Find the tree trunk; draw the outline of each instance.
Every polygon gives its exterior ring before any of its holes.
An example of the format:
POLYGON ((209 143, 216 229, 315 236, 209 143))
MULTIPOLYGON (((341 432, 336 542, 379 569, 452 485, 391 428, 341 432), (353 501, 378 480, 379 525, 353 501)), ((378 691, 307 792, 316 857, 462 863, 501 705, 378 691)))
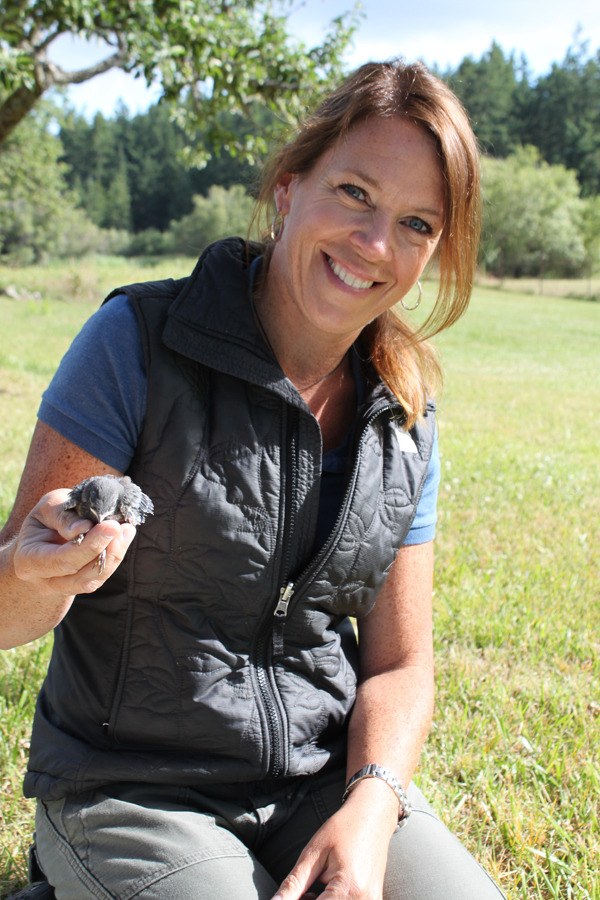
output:
POLYGON ((22 86, 16 89, 0 106, 0 147, 13 130, 22 120, 33 107, 44 92, 44 88, 37 84, 33 88, 29 88, 22 86))

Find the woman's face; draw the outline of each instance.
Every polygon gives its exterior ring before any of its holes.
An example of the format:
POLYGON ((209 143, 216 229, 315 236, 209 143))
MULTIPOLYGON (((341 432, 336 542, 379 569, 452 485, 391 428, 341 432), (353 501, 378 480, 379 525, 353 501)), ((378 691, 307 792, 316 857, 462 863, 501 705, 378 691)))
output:
POLYGON ((276 187, 275 198, 279 211, 286 217, 283 231, 273 253, 268 283, 276 291, 277 301, 289 304, 295 320, 332 335, 356 335, 372 319, 399 301, 412 289, 439 242, 444 221, 442 173, 433 138, 415 124, 401 118, 364 121, 323 155, 308 175, 287 177, 276 187))

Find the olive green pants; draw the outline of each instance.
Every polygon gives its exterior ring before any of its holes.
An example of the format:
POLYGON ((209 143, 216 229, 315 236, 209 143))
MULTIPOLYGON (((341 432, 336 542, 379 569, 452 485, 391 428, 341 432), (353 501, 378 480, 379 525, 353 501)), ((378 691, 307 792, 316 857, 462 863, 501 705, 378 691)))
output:
MULTIPOLYGON (((37 804, 36 841, 39 861, 59 900, 85 900, 89 898, 117 898, 123 900, 269 900, 314 832, 340 805, 344 782, 342 771, 305 779, 291 779, 284 783, 211 787, 209 791, 138 784, 116 785, 109 790, 37 804)), ((478 863, 436 817, 418 789, 412 784, 407 791, 415 809, 407 823, 393 835, 390 845, 383 900, 499 900, 503 896, 478 863)))

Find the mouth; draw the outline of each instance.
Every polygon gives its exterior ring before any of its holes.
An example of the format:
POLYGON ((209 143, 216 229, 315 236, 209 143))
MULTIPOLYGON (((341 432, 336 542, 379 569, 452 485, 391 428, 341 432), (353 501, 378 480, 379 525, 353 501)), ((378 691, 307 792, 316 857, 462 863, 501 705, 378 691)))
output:
POLYGON ((340 264, 327 255, 326 256, 327 262, 331 270, 342 283, 351 288, 357 290, 365 290, 370 288, 378 282, 361 279, 354 275, 340 264))

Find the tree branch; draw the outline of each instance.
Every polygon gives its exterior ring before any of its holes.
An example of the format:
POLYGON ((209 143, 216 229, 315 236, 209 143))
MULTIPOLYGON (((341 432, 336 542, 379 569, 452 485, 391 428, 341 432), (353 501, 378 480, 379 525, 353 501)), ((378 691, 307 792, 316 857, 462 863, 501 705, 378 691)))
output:
POLYGON ((92 66, 75 71, 67 71, 55 64, 48 62, 44 63, 44 69, 51 75, 51 83, 55 85, 78 84, 86 81, 115 67, 121 67, 127 62, 127 56, 121 49, 112 55, 92 66))
POLYGON ((35 73, 35 85, 31 88, 22 85, 13 91, 0 106, 0 145, 30 111, 44 92, 53 86, 82 83, 115 67, 121 67, 127 62, 127 48, 125 40, 117 34, 118 51, 93 66, 70 72, 47 60, 45 50, 36 53, 34 73, 35 73))
POLYGON ((29 41, 33 53, 37 55, 40 54, 44 54, 51 43, 60 35, 65 32, 64 31, 59 24, 54 31, 49 31, 42 40, 40 30, 40 38, 34 32, 29 41))
POLYGON ((43 94, 44 89, 36 83, 35 88, 29 88, 22 86, 18 88, 11 94, 7 98, 0 106, 0 146, 14 129, 30 111, 35 105, 39 98, 43 94))

